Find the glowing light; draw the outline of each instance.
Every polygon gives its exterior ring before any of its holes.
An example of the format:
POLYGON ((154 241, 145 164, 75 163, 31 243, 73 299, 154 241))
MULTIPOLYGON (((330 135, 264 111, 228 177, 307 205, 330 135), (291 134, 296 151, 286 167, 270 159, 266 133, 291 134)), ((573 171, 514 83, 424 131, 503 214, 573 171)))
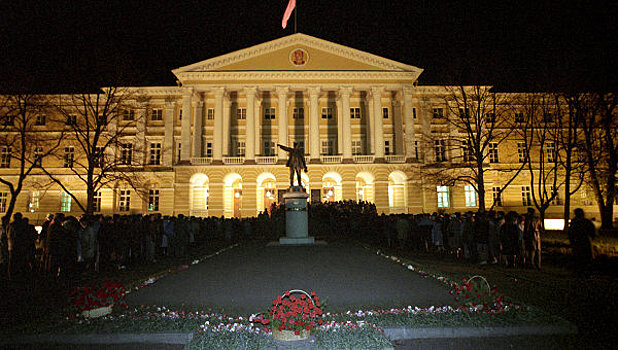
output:
POLYGON ((332 197, 333 196, 333 192, 330 188, 327 193, 328 198, 329 197, 332 197))
POLYGON ((564 226, 564 219, 545 219, 544 221, 545 229, 548 230, 563 230, 564 226))

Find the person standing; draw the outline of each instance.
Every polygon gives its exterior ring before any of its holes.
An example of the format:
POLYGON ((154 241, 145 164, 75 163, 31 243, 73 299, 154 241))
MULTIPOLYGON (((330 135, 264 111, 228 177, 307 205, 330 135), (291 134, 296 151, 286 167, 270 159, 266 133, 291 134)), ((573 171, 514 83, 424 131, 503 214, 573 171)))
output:
POLYGON ((526 259, 531 266, 540 269, 541 267, 541 232, 543 229, 541 221, 539 217, 535 215, 535 210, 529 207, 525 218, 524 239, 524 246, 526 259))
POLYGON ((22 214, 18 212, 13 215, 13 220, 9 225, 7 233, 8 253, 8 276, 10 280, 23 275, 25 269, 26 261, 26 228, 22 218, 22 214))
POLYGON ((569 226, 568 235, 572 249, 577 271, 582 272, 586 272, 589 268, 593 258, 592 245, 591 241, 596 237, 595 228, 592 222, 586 218, 583 209, 577 208, 574 212, 575 217, 572 220, 569 226))

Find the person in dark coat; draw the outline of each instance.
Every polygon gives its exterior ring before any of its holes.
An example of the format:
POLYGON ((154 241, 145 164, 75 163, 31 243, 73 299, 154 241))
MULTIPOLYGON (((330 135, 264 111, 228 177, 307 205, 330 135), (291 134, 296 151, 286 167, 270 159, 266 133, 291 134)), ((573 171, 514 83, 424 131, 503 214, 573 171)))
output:
POLYGON ((66 240, 66 231, 63 226, 64 218, 64 214, 58 212, 55 216, 49 227, 49 230, 47 236, 46 248, 47 254, 45 264, 45 269, 47 273, 55 275, 59 274, 59 269, 61 269, 64 258, 63 254, 65 253, 63 248, 64 240, 66 240))
POLYGON ((519 230, 517 225, 518 217, 517 213, 510 211, 505 218, 505 223, 501 226, 500 231, 501 253, 506 262, 507 267, 515 267, 516 260, 519 249, 518 245, 519 239, 519 230))
POLYGON ((595 238, 595 228, 592 222, 586 218, 584 212, 581 208, 577 208, 574 212, 575 217, 572 220, 570 224, 568 234, 576 264, 576 269, 579 271, 586 271, 590 266, 593 256, 591 241, 595 238))
POLYGON ((27 226, 22 218, 22 214, 18 212, 13 215, 13 220, 9 225, 7 233, 8 251, 8 275, 9 279, 14 279, 17 277, 23 276, 25 270, 27 258, 26 256, 27 252, 27 226))

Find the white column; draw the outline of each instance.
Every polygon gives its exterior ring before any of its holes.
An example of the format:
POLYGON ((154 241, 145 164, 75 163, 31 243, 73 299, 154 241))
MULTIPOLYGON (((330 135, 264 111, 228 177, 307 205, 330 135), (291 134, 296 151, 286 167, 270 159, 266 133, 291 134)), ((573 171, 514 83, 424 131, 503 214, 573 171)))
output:
POLYGON ((147 111, 143 106, 139 106, 136 112, 137 113, 136 120, 136 130, 135 139, 133 147, 134 151, 134 158, 136 159, 138 160, 138 164, 144 164, 144 161, 147 161, 147 148, 145 135, 146 123, 146 119, 148 118, 147 111))
POLYGON ((181 162, 189 161, 190 157, 191 149, 191 118, 192 96, 192 91, 188 89, 183 97, 182 117, 181 126, 181 162))
POLYGON ((213 146, 213 161, 222 161, 222 152, 224 140, 222 139, 223 135, 223 95, 225 91, 223 87, 219 87, 214 90, 215 99, 214 114, 215 112, 214 121, 213 146))
POLYGON ((223 99, 223 105, 222 128, 222 153, 224 157, 230 155, 230 142, 231 144, 230 135, 230 120, 231 108, 232 104, 230 99, 229 92, 223 99))
POLYGON ((163 165, 170 168, 173 164, 174 134, 174 104, 169 102, 165 104, 164 126, 163 158, 163 165))
MULTIPOLYGON (((276 90, 278 101, 278 109, 277 113, 278 123, 278 143, 285 145, 287 145, 288 141, 288 127, 287 104, 287 95, 289 90, 288 87, 277 87, 276 90)), ((278 151, 278 155, 279 159, 286 159, 287 155, 287 152, 277 147, 278 151)))
POLYGON ((195 119, 194 123, 193 146, 193 157, 202 157, 202 148, 203 126, 203 107, 204 103, 201 101, 194 101, 193 106, 195 119))
POLYGON ((416 160, 415 149, 415 130, 413 114, 412 97, 413 89, 408 87, 404 87, 403 90, 404 114, 405 128, 405 151, 407 161, 416 160))
POLYGON ((352 142, 350 114, 350 96, 353 88, 346 86, 341 87, 339 92, 341 97, 342 105, 342 130, 343 138, 342 142, 343 150, 343 158, 344 160, 352 158, 352 142))
POLYGON ((342 154, 343 152, 343 146, 342 142, 343 136, 343 123, 342 119, 343 115, 342 110, 341 96, 339 95, 336 100, 334 115, 337 119, 337 141, 336 150, 337 150, 336 154, 342 154))
POLYGON ((247 114, 246 114, 245 137, 245 159, 253 161, 255 157, 255 101, 256 87, 246 87, 244 90, 246 97, 246 108, 247 114))
POLYGON ((310 114, 309 126, 309 130, 310 148, 309 146, 311 160, 319 160, 320 152, 320 138, 319 123, 318 100, 321 89, 318 87, 310 87, 308 88, 310 104, 309 110, 310 114))
POLYGON ((393 100, 391 104, 392 106, 392 115, 394 134, 394 138, 393 143, 394 154, 399 155, 404 155, 404 142, 403 138, 404 136, 402 112, 402 103, 398 100, 393 100))
POLYGON ((254 113, 255 119, 254 128, 255 132, 255 136, 254 140, 255 144, 254 152, 257 154, 262 154, 262 126, 263 120, 261 112, 262 110, 262 99, 260 94, 255 102, 254 108, 255 114, 254 113))
POLYGON ((376 159, 384 158, 384 140, 383 127, 382 104, 381 99, 384 88, 382 87, 372 87, 371 91, 373 99, 373 112, 374 128, 373 132, 374 140, 374 153, 376 159))

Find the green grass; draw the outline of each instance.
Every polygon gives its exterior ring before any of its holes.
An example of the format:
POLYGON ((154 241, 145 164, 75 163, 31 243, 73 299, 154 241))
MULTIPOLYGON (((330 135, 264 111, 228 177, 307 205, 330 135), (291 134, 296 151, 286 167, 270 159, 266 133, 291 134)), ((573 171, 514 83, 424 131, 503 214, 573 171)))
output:
MULTIPOLYGON (((571 250, 570 243, 567 235, 560 231, 547 231, 542 237, 542 243, 544 246, 548 246, 549 250, 560 254, 571 255, 571 250)), ((597 236, 592 242, 593 249, 596 255, 605 255, 609 257, 618 257, 618 237, 610 236, 597 236)))

